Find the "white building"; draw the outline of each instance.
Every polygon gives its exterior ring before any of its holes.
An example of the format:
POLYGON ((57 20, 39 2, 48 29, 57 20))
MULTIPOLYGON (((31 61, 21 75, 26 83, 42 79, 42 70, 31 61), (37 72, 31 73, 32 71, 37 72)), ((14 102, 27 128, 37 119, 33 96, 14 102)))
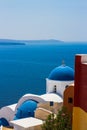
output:
MULTIPOLYGON (((20 124, 22 123, 20 123, 22 118, 28 118, 34 117, 34 114, 36 109, 38 105, 38 103, 55 102, 59 103, 63 102, 63 93, 65 89, 66 86, 74 82, 74 73, 73 69, 67 66, 63 65, 62 65, 58 67, 57 67, 54 69, 52 71, 49 75, 47 79, 46 80, 46 94, 44 94, 40 96, 32 94, 27 94, 21 97, 18 102, 17 104, 9 105, 11 106, 6 106, 0 109, 0 125, 6 126, 11 125, 17 123, 16 119, 17 120, 19 120, 18 123, 20 124)), ((18 126, 22 127, 20 125, 18 126)), ((27 119, 29 120, 31 119, 27 119)))

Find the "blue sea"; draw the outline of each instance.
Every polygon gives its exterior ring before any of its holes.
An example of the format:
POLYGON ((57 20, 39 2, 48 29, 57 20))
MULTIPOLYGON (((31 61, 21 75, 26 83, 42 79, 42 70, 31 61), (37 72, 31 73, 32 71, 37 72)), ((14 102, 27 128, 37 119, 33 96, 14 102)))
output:
POLYGON ((47 41, 33 41, 35 42, 30 41, 30 43, 26 43, 25 45, 18 45, 12 44, 14 45, 5 44, 1 44, 0 47, 0 107, 18 102, 18 101, 24 94, 31 93, 40 95, 45 93, 46 89, 46 79, 51 71, 53 69, 56 67, 61 65, 63 59, 65 62, 65 64, 73 68, 74 70, 75 56, 77 54, 83 53, 86 54, 87 52, 87 43, 81 42, 58 42, 58 43, 54 40, 50 42, 49 40, 47 41))

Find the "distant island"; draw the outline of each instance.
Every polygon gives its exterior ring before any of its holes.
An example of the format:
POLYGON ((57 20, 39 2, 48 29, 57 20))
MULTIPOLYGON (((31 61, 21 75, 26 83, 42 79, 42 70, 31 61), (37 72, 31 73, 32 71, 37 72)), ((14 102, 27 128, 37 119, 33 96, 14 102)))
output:
POLYGON ((50 44, 53 43, 51 44, 55 43, 53 44, 63 43, 63 41, 53 39, 43 40, 20 40, 6 39, 0 39, 0 45, 24 45, 31 44, 29 45, 34 44, 50 44))
POLYGON ((19 40, 15 40, 5 39, 0 39, 0 45, 27 45, 25 43, 19 40))
POLYGON ((22 41, 28 42, 32 42, 32 43, 36 42, 40 43, 41 42, 55 42, 60 43, 58 42, 62 42, 64 41, 53 39, 45 39, 47 40, 43 39, 41 40, 24 40, 22 41))

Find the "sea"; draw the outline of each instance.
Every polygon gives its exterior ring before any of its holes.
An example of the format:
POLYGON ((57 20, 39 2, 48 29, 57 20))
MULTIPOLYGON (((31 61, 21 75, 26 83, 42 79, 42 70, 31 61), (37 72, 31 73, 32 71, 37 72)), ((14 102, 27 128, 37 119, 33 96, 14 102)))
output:
POLYGON ((56 67, 61 65, 62 63, 62 61, 64 61, 66 65, 72 67, 74 70, 75 56, 77 54, 87 54, 87 42, 63 42, 52 40, 53 41, 49 40, 46 41, 43 40, 39 41, 33 41, 25 42, 25 44, 0 44, 0 108, 4 106, 13 104, 18 102, 19 99, 25 94, 31 93, 40 95, 45 93, 46 91, 46 79, 49 75, 52 70, 56 67))

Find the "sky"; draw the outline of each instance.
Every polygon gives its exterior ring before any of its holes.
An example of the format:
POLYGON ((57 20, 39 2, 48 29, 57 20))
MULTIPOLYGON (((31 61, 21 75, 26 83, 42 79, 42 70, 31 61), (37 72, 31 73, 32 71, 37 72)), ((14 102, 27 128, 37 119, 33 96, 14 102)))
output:
POLYGON ((56 39, 66 41, 87 41, 87 0, 0 0, 0 39, 14 39, 27 40, 52 39, 56 39))

